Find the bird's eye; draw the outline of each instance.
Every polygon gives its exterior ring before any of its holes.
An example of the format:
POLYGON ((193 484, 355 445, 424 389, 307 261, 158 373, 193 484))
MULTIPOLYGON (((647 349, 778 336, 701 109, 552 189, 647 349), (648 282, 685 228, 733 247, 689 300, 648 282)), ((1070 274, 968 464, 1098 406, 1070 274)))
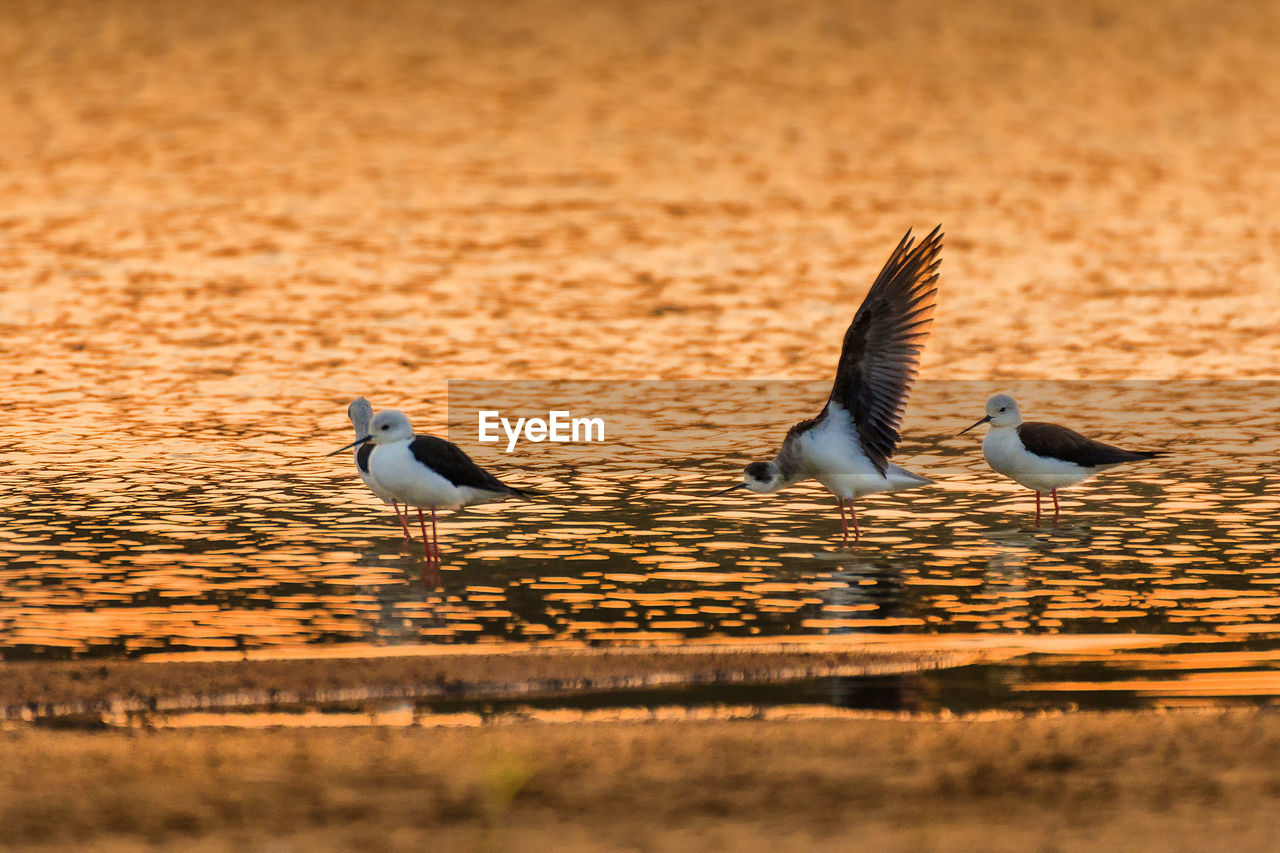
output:
POLYGON ((385 430, 389 429, 389 425, 383 425, 382 424, 381 429, 385 431, 385 430))
POLYGON ((1006 412, 1007 408, 1008 407, 1001 407, 999 411, 1001 413, 1002 413, 1006 412))

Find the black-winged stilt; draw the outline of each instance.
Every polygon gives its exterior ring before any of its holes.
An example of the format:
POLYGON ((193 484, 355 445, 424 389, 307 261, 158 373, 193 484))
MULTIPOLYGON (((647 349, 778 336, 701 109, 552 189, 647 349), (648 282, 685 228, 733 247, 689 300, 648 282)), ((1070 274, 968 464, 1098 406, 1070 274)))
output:
POLYGON ((1056 519, 1059 513, 1058 489, 1073 485, 1101 471, 1122 463, 1145 460, 1161 455, 1163 451, 1130 451, 1092 440, 1066 427, 1050 423, 1023 421, 1016 400, 1007 394, 996 394, 986 402, 984 417, 960 433, 965 433, 983 424, 991 425, 982 443, 984 457, 991 468, 1036 492, 1036 520, 1040 520, 1040 492, 1049 491, 1053 499, 1056 519))
POLYGON ((417 508, 429 562, 441 563, 436 522, 436 509, 453 509, 513 497, 529 498, 535 493, 506 485, 479 466, 461 449, 449 441, 432 436, 415 434, 408 418, 398 410, 385 410, 372 417, 368 433, 334 453, 368 443, 373 445, 368 461, 370 475, 378 486, 398 502, 417 508), (423 511, 429 509, 432 519, 432 534, 428 542, 423 511))
MULTIPOLYGON (((773 460, 755 462, 745 467, 744 482, 718 494, 742 488, 759 493, 773 493, 809 477, 817 480, 838 498, 846 545, 850 539, 845 513, 846 502, 853 513, 853 499, 874 493, 926 486, 933 481, 908 471, 888 461, 900 438, 898 430, 934 309, 943 233, 940 225, 916 246, 909 229, 871 286, 845 334, 833 389, 820 415, 792 426, 773 460)), ((855 512, 853 518, 855 540, 860 536, 855 512)))

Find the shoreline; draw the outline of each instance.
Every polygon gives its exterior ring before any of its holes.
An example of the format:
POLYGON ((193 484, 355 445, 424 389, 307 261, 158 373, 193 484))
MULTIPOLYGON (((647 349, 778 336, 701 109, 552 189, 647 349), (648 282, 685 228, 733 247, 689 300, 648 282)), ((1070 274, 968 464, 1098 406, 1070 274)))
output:
POLYGON ((135 714, 315 706, 336 703, 358 704, 394 700, 419 701, 500 701, 574 696, 628 690, 788 683, 821 678, 901 674, 1008 660, 1032 653, 1067 653, 1085 650, 1151 648, 1186 639, 1153 635, 1082 635, 1035 637, 1020 635, 845 635, 733 641, 691 642, 669 647, 635 646, 594 647, 577 644, 530 644, 474 647, 424 646, 402 649, 375 647, 262 651, 245 655, 167 656, 157 659, 0 663, 0 722, 16 723, 78 718, 87 726, 135 714))

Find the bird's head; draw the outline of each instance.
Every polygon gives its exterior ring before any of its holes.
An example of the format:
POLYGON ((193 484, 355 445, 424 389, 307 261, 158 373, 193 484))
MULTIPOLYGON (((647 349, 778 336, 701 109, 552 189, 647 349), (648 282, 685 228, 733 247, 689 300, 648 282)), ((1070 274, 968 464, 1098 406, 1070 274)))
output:
POLYGON ((716 496, 740 489, 745 489, 758 493, 772 493, 783 487, 780 472, 775 462, 769 461, 759 461, 749 464, 744 470, 742 482, 714 494, 716 496))
POLYGON ((384 410, 373 417, 369 430, 369 439, 376 444, 385 444, 413 440, 414 432, 409 420, 405 414, 396 410, 384 410))
POLYGON ((367 399, 360 397, 350 403, 347 412, 348 417, 358 435, 368 435, 370 422, 374 415, 372 406, 367 399))
POLYGON ((750 464, 744 469, 743 478, 743 487, 757 493, 773 493, 782 487, 780 469, 774 461, 758 461, 750 464))
POLYGON ((967 432, 972 429, 985 423, 989 423, 993 427, 1016 427, 1022 423, 1022 418, 1016 401, 1012 396, 1005 394, 998 394, 989 398, 985 406, 986 416, 964 430, 960 434, 967 432))

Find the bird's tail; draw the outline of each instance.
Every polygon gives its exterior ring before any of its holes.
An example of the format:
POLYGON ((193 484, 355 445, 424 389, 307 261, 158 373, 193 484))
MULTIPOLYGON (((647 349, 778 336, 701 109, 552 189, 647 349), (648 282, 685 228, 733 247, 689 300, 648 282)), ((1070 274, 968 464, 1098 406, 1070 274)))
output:
POLYGON ((507 494, 511 496, 518 497, 524 499, 532 499, 544 496, 544 492, 537 490, 525 488, 519 488, 507 485, 507 494))
POLYGON ((886 472, 886 478, 894 490, 906 489, 935 484, 933 480, 906 470, 894 464, 890 463, 886 472))

